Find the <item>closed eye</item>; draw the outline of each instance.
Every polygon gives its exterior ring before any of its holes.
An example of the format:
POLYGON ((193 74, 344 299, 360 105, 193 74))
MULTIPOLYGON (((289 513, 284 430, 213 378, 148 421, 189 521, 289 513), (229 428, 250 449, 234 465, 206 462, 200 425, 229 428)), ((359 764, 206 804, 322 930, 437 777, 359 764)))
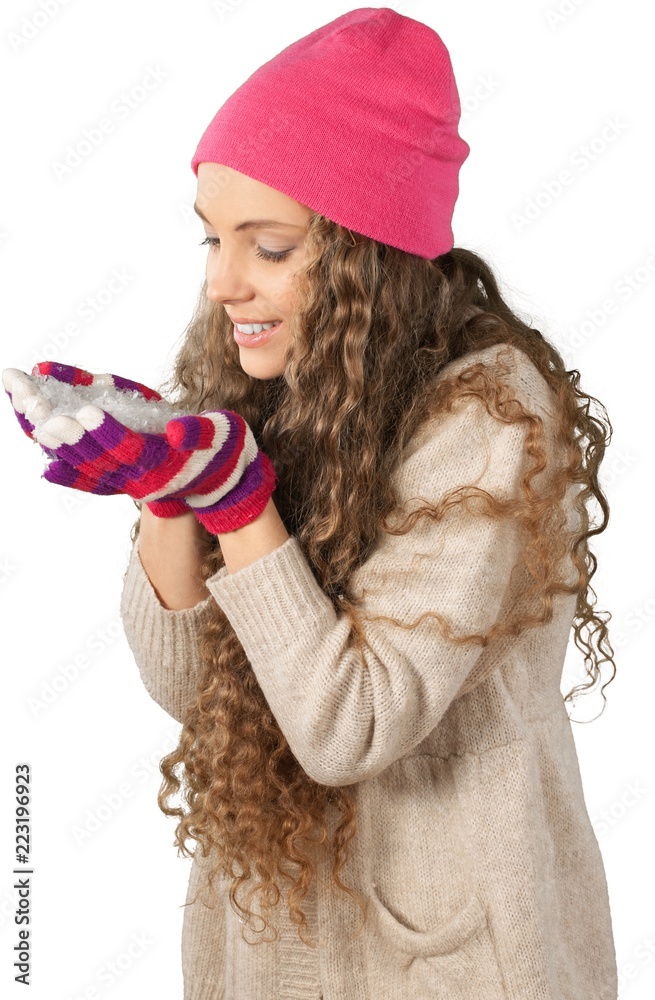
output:
MULTIPOLYGON (((279 262, 285 260, 292 251, 291 249, 279 252, 268 251, 259 246, 255 255, 261 259, 273 262, 279 262)), ((218 238, 210 237, 206 237, 199 245, 208 245, 213 249, 217 248, 221 242, 218 238)))

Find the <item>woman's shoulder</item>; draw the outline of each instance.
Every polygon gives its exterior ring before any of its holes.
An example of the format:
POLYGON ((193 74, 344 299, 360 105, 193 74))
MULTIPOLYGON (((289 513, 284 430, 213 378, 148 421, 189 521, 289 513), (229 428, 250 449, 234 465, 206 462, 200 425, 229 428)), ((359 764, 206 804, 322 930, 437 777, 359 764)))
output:
MULTIPOLYGON (((518 453, 523 447, 523 438, 527 431, 524 424, 503 422, 490 414, 483 399, 475 394, 466 394, 462 402, 445 411, 440 409, 430 415, 418 428, 408 443, 396 473, 398 478, 414 477, 418 474, 429 477, 435 474, 435 469, 441 469, 446 474, 445 464, 453 464, 460 473, 491 462, 500 476, 504 471, 509 475, 518 453)), ((548 443, 555 437, 557 400, 548 383, 529 356, 513 344, 502 342, 468 352, 444 365, 435 378, 434 386, 479 363, 491 369, 509 389, 512 398, 518 399, 527 412, 541 418, 548 443)))
POLYGON ((557 408, 557 400, 549 384, 528 354, 516 345, 508 342, 499 342, 467 353, 445 364, 436 377, 435 384, 478 363, 486 365, 498 372, 504 383, 511 387, 523 405, 531 412, 536 412, 540 415, 554 420, 557 408))

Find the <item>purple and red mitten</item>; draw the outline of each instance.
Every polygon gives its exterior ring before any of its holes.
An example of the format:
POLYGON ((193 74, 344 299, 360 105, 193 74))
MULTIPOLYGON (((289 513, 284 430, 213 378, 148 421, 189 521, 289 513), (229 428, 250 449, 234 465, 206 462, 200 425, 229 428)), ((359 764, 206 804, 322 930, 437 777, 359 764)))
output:
MULTIPOLYGON (((209 532, 225 534, 257 518, 268 503, 277 481, 271 460, 259 449, 249 426, 240 415, 228 410, 207 411, 198 415, 184 415, 168 420, 164 433, 136 432, 97 405, 85 404, 74 416, 56 415, 25 431, 39 442, 53 460, 43 475, 48 481, 99 494, 124 493, 147 504, 155 515, 165 517, 175 516, 190 508, 209 532)), ((18 415, 36 413, 48 402, 39 394, 39 386, 18 370, 10 369, 3 371, 3 382, 18 415)), ((138 383, 122 379, 120 388, 147 390, 153 399, 162 397, 138 383)), ((83 378, 89 374, 77 375, 80 369, 65 372, 69 378, 83 378)), ((54 372, 39 370, 38 374, 58 375, 54 372)))

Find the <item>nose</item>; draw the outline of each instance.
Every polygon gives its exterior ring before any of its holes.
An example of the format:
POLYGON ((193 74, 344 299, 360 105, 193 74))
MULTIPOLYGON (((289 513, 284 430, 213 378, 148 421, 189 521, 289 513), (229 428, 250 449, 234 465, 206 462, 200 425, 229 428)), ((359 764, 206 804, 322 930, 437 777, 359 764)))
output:
POLYGON ((229 301, 247 299, 252 296, 252 291, 243 261, 239 263, 238 254, 226 252, 222 247, 217 254, 210 252, 208 256, 206 270, 207 288, 206 295, 209 300, 222 304, 229 301))

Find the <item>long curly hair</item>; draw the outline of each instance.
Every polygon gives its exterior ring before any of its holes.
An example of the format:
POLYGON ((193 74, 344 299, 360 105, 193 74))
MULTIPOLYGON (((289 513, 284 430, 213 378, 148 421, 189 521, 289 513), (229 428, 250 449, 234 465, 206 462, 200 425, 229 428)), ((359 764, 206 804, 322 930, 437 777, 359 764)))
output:
MULTIPOLYGON (((610 509, 598 481, 598 469, 613 430, 603 405, 580 389, 580 372, 567 370, 559 353, 540 332, 524 323, 505 302, 489 265, 472 250, 457 248, 431 261, 372 240, 314 213, 306 237, 309 262, 300 277, 298 306, 289 322, 290 338, 283 375, 263 381, 243 372, 227 312, 206 299, 206 281, 162 392, 190 413, 216 408, 234 410, 247 420, 261 449, 271 458, 279 480, 273 499, 289 533, 295 536, 321 588, 351 625, 350 642, 361 652, 366 643, 360 600, 349 584, 353 571, 365 561, 380 530, 404 535, 423 516, 438 522, 452 505, 478 497, 487 517, 519 519, 525 529, 522 567, 528 586, 510 621, 498 621, 484 636, 456 636, 443 616, 429 611, 452 643, 476 642, 483 646, 497 636, 514 635, 552 620, 554 594, 577 594, 574 627, 576 645, 584 654, 588 680, 567 693, 565 702, 598 684, 602 662, 612 663, 612 681, 616 671, 606 626, 610 613, 594 611, 596 595, 590 586, 598 561, 588 548, 588 538, 605 530, 610 509), (478 396, 496 420, 527 423, 524 447, 533 462, 521 482, 522 496, 503 500, 474 487, 452 491, 436 505, 426 504, 395 526, 390 517, 399 505, 391 480, 407 445, 423 422, 470 396, 478 396), (500 369, 479 363, 433 385, 445 363, 495 343, 516 345, 531 359, 559 403, 557 453, 565 458, 539 492, 531 480, 548 465, 542 419, 513 398, 500 369), (567 486, 581 484, 576 500, 579 535, 564 532, 567 486), (558 578, 558 567, 567 553, 578 571, 577 581, 567 584, 558 578), (603 514, 595 526, 586 505, 594 496, 603 514), (592 400, 606 419, 590 414, 592 400)), ((183 723, 177 748, 161 760, 162 783, 157 804, 167 816, 179 817, 174 842, 179 854, 196 857, 186 843, 194 839, 209 859, 208 884, 219 874, 230 883, 229 898, 235 913, 256 933, 253 917, 278 934, 267 918, 248 909, 256 892, 268 917, 281 898, 279 878, 289 882, 288 908, 302 941, 311 946, 301 902, 319 871, 316 852, 322 848, 332 860, 331 888, 352 898, 367 917, 363 897, 340 879, 356 829, 356 809, 350 788, 319 785, 298 764, 265 699, 243 649, 223 610, 214 602, 198 643, 204 668, 183 723), (170 803, 181 790, 185 809, 170 803), (336 820, 330 842, 328 818, 336 820), (236 895, 251 886, 243 901, 236 895)), ((217 537, 207 534, 202 570, 204 580, 225 565, 217 537)), ((140 527, 137 520, 130 535, 135 541, 140 527)))

